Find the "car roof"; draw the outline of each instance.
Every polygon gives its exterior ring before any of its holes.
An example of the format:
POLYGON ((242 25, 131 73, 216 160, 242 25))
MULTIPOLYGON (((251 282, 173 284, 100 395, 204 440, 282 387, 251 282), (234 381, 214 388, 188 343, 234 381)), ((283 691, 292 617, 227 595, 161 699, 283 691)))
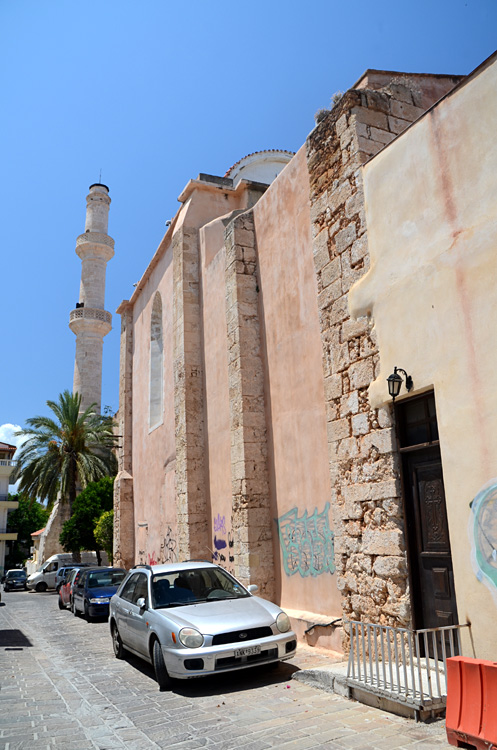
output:
POLYGON ((148 569, 154 574, 179 572, 187 570, 210 568, 217 568, 217 565, 207 561, 188 561, 180 563, 169 563, 153 565, 145 565, 137 564, 133 570, 134 571, 148 569))
POLYGON ((23 569, 17 568, 13 569, 11 569, 7 570, 5 574, 11 573, 14 572, 21 573, 25 574, 26 573, 23 569))
POLYGON ((84 569, 84 572, 99 572, 116 571, 120 571, 127 572, 124 568, 108 566, 97 566, 93 567, 89 567, 84 569))

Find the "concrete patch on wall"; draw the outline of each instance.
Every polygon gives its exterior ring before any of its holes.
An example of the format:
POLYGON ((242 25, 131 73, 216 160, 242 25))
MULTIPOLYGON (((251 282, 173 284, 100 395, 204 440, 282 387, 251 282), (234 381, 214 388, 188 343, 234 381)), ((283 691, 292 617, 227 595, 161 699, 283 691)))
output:
POLYGON ((497 478, 494 478, 480 490, 470 504, 471 510, 468 529, 471 545, 471 555, 473 568, 479 581, 484 582, 491 592, 497 606, 497 478))
POLYGON ((299 573, 302 577, 316 576, 327 572, 333 574, 335 570, 334 543, 334 534, 330 526, 329 515, 330 503, 326 503, 324 510, 320 514, 316 508, 310 516, 307 510, 299 517, 298 508, 294 508, 279 518, 278 523, 279 536, 282 552, 285 573, 289 576, 299 573))

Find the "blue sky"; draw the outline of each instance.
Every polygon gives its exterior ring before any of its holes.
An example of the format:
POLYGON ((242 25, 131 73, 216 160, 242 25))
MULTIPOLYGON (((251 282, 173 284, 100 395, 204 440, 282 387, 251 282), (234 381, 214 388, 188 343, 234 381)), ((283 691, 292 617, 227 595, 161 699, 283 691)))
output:
MULTIPOLYGON (((496 49, 497 0, 379 0, 287 2, 255 0, 251 3, 151 0, 102 0, 92 3, 75 0, 0 0, 0 68, 3 115, 0 119, 2 178, 0 182, 2 281, 1 305, 3 362, 0 396, 0 424, 23 424, 27 417, 48 412, 45 402, 72 385, 76 339, 68 327, 69 314, 78 299, 81 266, 74 250, 77 235, 84 231, 85 199, 90 184, 99 180, 99 171, 112 196, 108 231, 116 242, 116 254, 107 267, 106 309, 114 314, 113 329, 104 341, 103 405, 118 409, 119 345, 120 318, 114 313, 122 299, 128 299, 178 207, 177 197, 188 180, 201 172, 221 175, 244 154, 267 148, 298 149, 314 126, 314 112, 328 105, 334 92, 348 89, 367 68, 467 75, 496 49)), ((0 441, 12 433, 0 427, 0 441)))

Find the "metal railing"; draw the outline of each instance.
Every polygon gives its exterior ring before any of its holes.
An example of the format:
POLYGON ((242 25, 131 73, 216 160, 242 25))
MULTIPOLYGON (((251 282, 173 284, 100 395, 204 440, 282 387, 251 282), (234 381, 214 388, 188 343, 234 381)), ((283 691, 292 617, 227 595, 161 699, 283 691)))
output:
POLYGON ((12 467, 16 466, 16 461, 7 459, 0 459, 0 466, 7 466, 12 467))
POLYGON ((425 709, 430 710, 444 706, 446 701, 446 659, 461 653, 460 628, 469 626, 468 624, 416 630, 352 621, 348 623, 350 635, 350 649, 347 673, 347 682, 352 686, 362 687, 391 700, 403 703, 417 711, 425 709))

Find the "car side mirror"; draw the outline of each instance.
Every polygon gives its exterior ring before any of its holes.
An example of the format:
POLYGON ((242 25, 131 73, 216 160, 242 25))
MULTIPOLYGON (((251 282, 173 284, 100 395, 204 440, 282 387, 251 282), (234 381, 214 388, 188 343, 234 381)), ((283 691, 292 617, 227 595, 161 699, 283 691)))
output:
POLYGON ((137 599, 136 604, 139 608, 141 610, 145 610, 147 607, 146 599, 143 597, 141 597, 137 599))
POLYGON ((247 586, 247 590, 252 594, 256 593, 259 589, 258 585, 254 584, 251 584, 247 586))

